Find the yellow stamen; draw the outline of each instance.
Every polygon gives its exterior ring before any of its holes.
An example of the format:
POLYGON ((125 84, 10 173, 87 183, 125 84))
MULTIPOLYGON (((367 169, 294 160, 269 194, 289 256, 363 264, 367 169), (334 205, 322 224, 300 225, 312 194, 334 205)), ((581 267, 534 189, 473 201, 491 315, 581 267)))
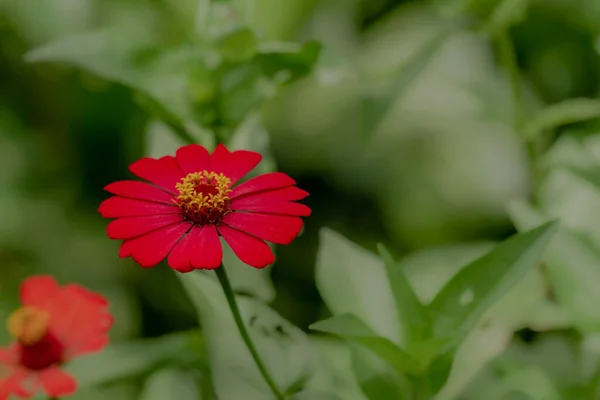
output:
POLYGON ((175 184, 179 194, 174 200, 176 204, 180 207, 184 216, 189 220, 199 225, 212 224, 216 223, 226 214, 230 211, 229 206, 230 199, 228 195, 231 191, 231 180, 221 173, 210 172, 205 170, 198 172, 191 173, 182 178, 182 182, 175 184))
POLYGON ((48 313, 42 310, 35 308, 26 306, 18 309, 11 314, 7 321, 7 326, 10 333, 24 345, 32 345, 40 341, 46 334, 48 330, 48 324, 50 317, 48 313))

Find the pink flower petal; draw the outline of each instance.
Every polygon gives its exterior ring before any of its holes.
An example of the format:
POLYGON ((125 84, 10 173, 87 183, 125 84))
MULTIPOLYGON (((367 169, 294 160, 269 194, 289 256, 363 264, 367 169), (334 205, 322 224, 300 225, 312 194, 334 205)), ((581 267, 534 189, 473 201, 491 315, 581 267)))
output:
POLYGON ((181 212, 175 204, 169 205, 158 203, 113 196, 103 201, 100 205, 98 210, 102 217, 109 218, 116 218, 127 217, 144 216, 164 214, 172 214, 181 212))
POLYGON ((154 266, 164 259, 175 245, 192 226, 192 223, 178 223, 151 232, 142 236, 124 241, 120 249, 119 256, 122 258, 131 256, 133 260, 145 268, 154 266))
POLYGON ((52 276, 46 275, 39 275, 37 276, 29 277, 21 284, 20 291, 21 304, 28 306, 39 306, 44 304, 53 298, 60 289, 58 284, 52 276))
POLYGON ((74 378, 56 366, 53 366, 43 370, 39 374, 39 378, 46 393, 51 397, 56 397, 69 395, 75 392, 77 387, 77 384, 74 378))
POLYGON ((273 172, 258 176, 240 184, 239 186, 235 187, 229 197, 233 199, 239 196, 256 192, 281 188, 294 185, 295 181, 286 174, 279 172, 273 172))
POLYGON ((180 169, 175 158, 171 156, 166 156, 159 159, 148 158, 148 157, 140 159, 130 165, 129 170, 134 174, 141 178, 161 187, 174 194, 178 193, 175 187, 176 183, 178 183, 184 175, 180 169))
POLYGON ((169 265, 172 268, 181 272, 189 272, 195 269, 214 269, 220 267, 222 260, 222 248, 216 227, 213 225, 206 225, 201 227, 195 226, 175 247, 170 253, 168 261, 169 265))
POLYGON ((182 215, 178 213, 179 214, 166 214, 138 217, 116 219, 109 223, 106 230, 108 237, 112 239, 128 239, 136 237, 171 224, 184 221, 182 215))
POLYGON ((139 181, 119 181, 110 184, 105 187, 105 190, 115 195, 135 199, 159 202, 173 205, 173 195, 147 183, 139 181))
POLYGON ((220 225, 217 229, 239 259, 250 266, 257 268, 263 268, 273 263, 275 260, 273 253, 267 244, 263 241, 253 236, 229 227, 226 225, 220 225))
POLYGON ((210 157, 210 170, 218 173, 222 173, 231 179, 232 185, 258 165, 262 158, 260 154, 252 151, 242 150, 231 152, 223 145, 220 143, 210 157))
POLYGON ((291 202, 281 202, 283 203, 265 204, 250 204, 246 206, 232 205, 232 210, 252 212, 259 212, 267 214, 276 214, 303 217, 309 216, 311 214, 311 210, 307 205, 291 202))
MULTIPOLYGON (((246 207, 250 205, 263 204, 268 204, 300 200, 308 196, 308 192, 294 186, 289 186, 284 188, 273 190, 267 190, 236 197, 231 202, 232 207, 246 207)), ((239 210, 243 208, 235 208, 239 210)))
POLYGON ((289 216, 239 212, 228 213, 221 222, 242 231, 247 232, 261 239, 278 244, 289 244, 299 233, 302 228, 303 224, 300 218, 289 216))
POLYGON ((191 144, 177 149, 176 156, 177 162, 184 175, 195 172, 199 172, 209 169, 209 160, 210 156, 208 152, 204 147, 197 144, 191 144))

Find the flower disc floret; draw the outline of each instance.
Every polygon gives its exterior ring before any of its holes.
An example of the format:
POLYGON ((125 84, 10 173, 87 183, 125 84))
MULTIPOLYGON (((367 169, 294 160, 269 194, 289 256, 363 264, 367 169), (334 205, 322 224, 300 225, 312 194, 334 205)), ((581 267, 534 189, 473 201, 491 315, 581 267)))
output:
POLYGON ((230 212, 230 199, 228 195, 231 191, 231 180, 221 173, 205 171, 191 173, 182 178, 181 182, 176 184, 176 188, 179 193, 174 202, 179 206, 185 219, 197 225, 218 224, 226 214, 230 212))
POLYGON ((16 338, 22 345, 32 345, 38 343, 46 334, 48 330, 48 325, 50 317, 48 313, 35 307, 29 307, 25 306, 18 309, 11 314, 7 322, 7 327, 12 336, 16 338))

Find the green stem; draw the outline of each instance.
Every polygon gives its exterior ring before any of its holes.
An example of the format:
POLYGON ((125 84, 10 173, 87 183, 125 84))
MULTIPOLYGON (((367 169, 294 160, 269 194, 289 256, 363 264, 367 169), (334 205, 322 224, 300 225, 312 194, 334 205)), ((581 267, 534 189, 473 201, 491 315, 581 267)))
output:
POLYGON ((496 38, 499 48, 499 53, 500 63, 510 79, 513 103, 513 125, 514 129, 524 141, 526 146, 531 165, 532 193, 532 201, 535 205, 538 200, 539 189, 543 178, 540 170, 539 159, 542 152, 539 144, 535 138, 527 138, 522 130, 524 118, 520 73, 515 54, 514 44, 507 30, 503 31, 498 34, 496 38))
POLYGON ((269 374, 250 337, 243 321, 236 301, 234 293, 223 265, 221 265, 216 271, 217 276, 223 289, 233 315, 234 319, 242 337, 256 364, 261 374, 273 393, 276 399, 281 400, 285 399, 277 387, 269 374))
POLYGON ((521 127, 523 120, 523 114, 522 93, 520 79, 520 73, 516 59, 514 45, 507 31, 504 31, 498 34, 497 39, 499 50, 500 62, 510 80, 513 102, 513 121, 515 130, 520 134, 521 127))

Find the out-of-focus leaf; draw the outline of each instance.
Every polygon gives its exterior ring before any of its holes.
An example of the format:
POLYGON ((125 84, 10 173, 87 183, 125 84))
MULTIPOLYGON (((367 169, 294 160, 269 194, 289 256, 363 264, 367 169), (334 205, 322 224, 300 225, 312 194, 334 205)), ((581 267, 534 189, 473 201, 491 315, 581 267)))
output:
POLYGON ((79 387, 91 387, 130 377, 136 377, 146 373, 160 365, 168 363, 176 365, 178 363, 184 364, 191 363, 201 364, 205 362, 202 352, 202 344, 198 342, 199 338, 190 333, 176 333, 158 338, 126 343, 119 343, 111 345, 99 353, 73 360, 66 368, 76 377, 79 387))
POLYGON ((306 383, 305 390, 320 393, 331 393, 340 397, 344 400, 366 400, 358 384, 353 372, 351 352, 347 342, 336 338, 334 339, 314 335, 310 337, 318 353, 318 358, 315 371, 311 377, 306 383))
POLYGON ((431 367, 433 372, 430 372, 430 381, 435 392, 440 390, 436 396, 436 400, 454 400, 462 391, 480 372, 489 362, 501 354, 507 347, 513 334, 512 328, 500 321, 493 321, 481 323, 470 332, 456 352, 451 352, 441 355, 439 359, 435 360, 431 367))
POLYGON ((556 104, 550 105, 543 109, 536 115, 534 115, 522 129, 526 138, 532 138, 540 135, 543 131, 554 129, 567 124, 583 121, 600 117, 600 100, 585 98, 571 98, 556 104))
POLYGON ((434 333, 439 337, 451 337, 458 341, 465 337, 487 310, 498 300, 538 262, 546 245, 556 229, 556 224, 550 223, 525 233, 515 235, 502 243, 485 255, 464 268, 449 282, 443 288, 430 305, 430 309, 434 318, 434 333))
MULTIPOLYGON (((272 394, 257 368, 238 331, 224 294, 217 281, 201 271, 188 274, 177 274, 199 314, 206 340, 214 387, 218 398, 229 399, 267 400, 272 398, 272 394)), ((261 302, 246 297, 238 296, 238 302, 242 316, 251 337, 268 371, 282 392, 299 387, 307 380, 313 370, 315 354, 311 342, 301 330, 291 324, 261 302)))
POLYGON ((147 379, 139 399, 142 400, 163 400, 171 398, 181 400, 199 400, 203 399, 198 384, 198 377, 188 372, 174 368, 159 370, 153 374, 147 379))
POLYGON ((355 316, 350 314, 342 314, 315 323, 310 325, 310 329, 317 330, 339 336, 346 339, 354 341, 374 352, 397 370, 400 374, 420 375, 423 371, 422 366, 418 360, 414 358, 388 339, 380 337, 355 316))
POLYGON ((218 114, 223 122, 231 126, 235 126, 242 122, 248 114, 256 111, 260 105, 274 93, 274 87, 272 83, 262 75, 260 69, 256 64, 250 63, 242 63, 240 64, 225 64, 220 67, 216 73, 216 75, 220 82, 221 93, 218 99, 218 114))
MULTIPOLYGON (((503 351, 515 330, 527 327, 540 331, 568 327, 565 317, 558 307, 547 298, 547 289, 545 280, 537 269, 531 271, 517 284, 492 306, 484 315, 477 326, 460 345, 456 352, 450 352, 447 356, 451 362, 453 357, 457 357, 455 363, 444 365, 444 359, 434 361, 433 367, 438 369, 433 385, 445 384, 439 395, 439 400, 452 399, 471 381, 488 362, 496 357, 503 351)), ((449 245, 423 250, 408 256, 402 261, 401 266, 422 301, 426 303, 432 300, 444 285, 463 268, 494 248, 494 243, 483 242, 449 245)), ((409 353, 416 355, 420 352, 408 349, 409 353)))
POLYGON ((203 54, 194 48, 162 49, 157 47, 151 37, 119 28, 112 28, 99 31, 84 33, 60 39, 32 50, 24 56, 28 62, 58 62, 70 64, 108 80, 123 84, 136 90, 141 96, 140 101, 163 119, 180 128, 177 132, 192 133, 205 145, 212 146, 212 137, 201 130, 196 121, 197 117, 189 91, 190 85, 190 77, 199 63, 203 63, 203 54))
POLYGON ((382 359, 378 355, 358 344, 353 343, 349 343, 349 347, 351 352, 351 361, 354 374, 356 380, 360 386, 364 395, 370 400, 402 399, 407 398, 408 383, 406 379, 399 375, 396 370, 382 359))
POLYGON ((241 62, 249 60, 255 55, 258 47, 258 40, 253 31, 248 28, 239 28, 222 36, 217 42, 216 45, 217 49, 223 58, 226 60, 234 62, 241 62))
MULTIPOLYGON (((255 269, 242 262, 234 253, 232 249, 222 239, 223 253, 223 263, 227 271, 232 286, 235 292, 247 294, 252 296, 267 303, 271 302, 275 297, 275 290, 270 275, 271 271, 271 267, 260 269, 255 269)), ((275 245, 269 243, 270 248, 275 252, 275 245)))
POLYGON ((379 258, 334 231, 327 229, 322 229, 320 233, 320 241, 316 264, 316 284, 322 298, 330 311, 335 315, 350 313, 355 315, 375 332, 377 336, 382 336, 394 342, 402 343, 399 339, 402 333, 395 306, 395 301, 388 283, 384 265, 379 258))
POLYGON ((449 29, 443 29, 438 33, 424 45, 407 61, 396 71, 393 74, 392 82, 386 85, 384 93, 370 94, 365 94, 363 98, 363 107, 360 131, 364 135, 368 135, 375 131, 385 118, 393 104, 399 100, 413 82, 417 79, 437 53, 450 34, 449 29))
POLYGON ((519 23, 525 19, 527 10, 531 0, 502 0, 494 9, 489 19, 482 30, 489 35, 494 36, 501 32, 503 32, 510 28, 510 27, 519 23))
MULTIPOLYGON (((600 294, 595 283, 600 280, 600 253, 587 238, 562 226, 546 250, 543 261, 546 266, 550 280, 558 301, 568 312, 574 323, 583 331, 600 332, 600 310, 595 306, 600 300, 600 294)), ((515 201, 509 205, 509 214, 519 230, 525 230, 546 222, 549 218, 523 201, 515 201)))
POLYGON ((429 337, 431 332, 431 319, 426 308, 421 303, 407 279, 402 269, 394 260, 392 256, 386 248, 382 244, 378 244, 378 249, 385 266, 390 286, 394 297, 399 320, 403 329, 403 335, 405 346, 409 349, 413 344, 429 337))
POLYGON ((345 400, 345 399, 334 393, 314 391, 310 390, 311 391, 306 391, 300 392, 292 396, 291 400, 345 400))
POLYGON ((287 74, 286 81, 290 81, 306 75, 311 72, 314 65, 318 59, 321 51, 321 45, 315 41, 310 41, 300 45, 295 43, 281 42, 269 42, 261 43, 257 56, 257 60, 264 74, 272 78, 282 73, 287 74))
POLYGON ((234 132, 228 142, 228 148, 232 150, 249 150, 259 152, 263 157, 262 162, 243 179, 249 179, 256 176, 276 170, 276 164, 270 148, 270 138, 268 132, 263 126, 260 114, 256 113, 251 113, 241 123, 234 132))
POLYGON ((590 168, 585 168, 574 166, 565 167, 569 172, 583 180, 589 183, 597 189, 600 190, 600 167, 590 168))

